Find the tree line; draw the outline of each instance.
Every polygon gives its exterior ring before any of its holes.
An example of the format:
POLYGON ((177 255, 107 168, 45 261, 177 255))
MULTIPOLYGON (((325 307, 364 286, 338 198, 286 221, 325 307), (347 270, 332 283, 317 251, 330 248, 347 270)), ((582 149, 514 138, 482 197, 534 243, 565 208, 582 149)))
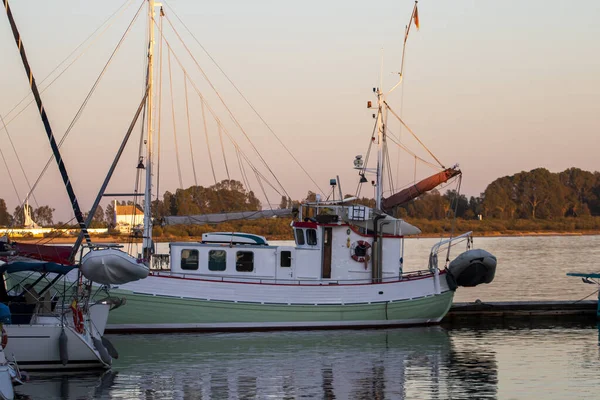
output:
MULTIPOLYGON (((395 209, 396 216, 409 219, 443 220, 453 216, 466 220, 486 219, 507 221, 512 220, 548 220, 592 216, 600 216, 600 173, 573 168, 554 174, 543 167, 528 171, 523 171, 510 176, 501 177, 490 183, 481 195, 468 197, 452 189, 443 194, 435 190, 395 209)), ((260 210, 263 206, 252 191, 245 188, 241 182, 234 180, 224 180, 209 187, 197 186, 164 193, 163 198, 155 200, 152 205, 153 217, 158 220, 165 216, 175 216, 227 212, 260 210)), ((5 201, 0 198, 0 226, 23 226, 23 210, 18 206, 12 214, 8 213, 5 201)), ((115 207, 111 202, 104 211, 100 206, 95 214, 91 227, 111 227, 115 220, 115 207)), ((53 222, 53 209, 47 205, 30 210, 33 219, 39 224, 46 226, 59 226, 65 224, 53 222)), ((309 191, 304 199, 292 200, 283 196, 278 208, 292 208, 304 200, 315 201, 316 194, 309 191)), ((362 198, 355 201, 374 208, 374 199, 362 198)), ((244 223, 248 229, 249 221, 227 223, 237 226, 244 223)), ((133 201, 121 201, 118 205, 134 205, 133 201)), ((251 222, 258 225, 262 222, 251 222)))

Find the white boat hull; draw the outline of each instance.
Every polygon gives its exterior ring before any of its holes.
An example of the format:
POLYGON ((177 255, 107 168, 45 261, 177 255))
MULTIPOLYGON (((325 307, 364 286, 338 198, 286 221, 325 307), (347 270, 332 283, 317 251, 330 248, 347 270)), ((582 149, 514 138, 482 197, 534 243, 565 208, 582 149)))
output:
MULTIPOLYGON (((10 357, 14 356, 20 367, 26 370, 74 370, 104 368, 109 368, 110 364, 103 361, 100 354, 93 344, 92 337, 101 338, 101 333, 95 329, 94 325, 105 327, 109 309, 109 305, 100 304, 91 306, 91 321, 85 321, 85 332, 81 334, 75 331, 69 320, 64 328, 67 338, 67 346, 68 362, 64 366, 61 358, 59 340, 63 328, 58 317, 34 317, 32 324, 22 325, 4 325, 9 339, 4 353, 10 357)), ((67 314, 66 320, 72 317, 67 314)))

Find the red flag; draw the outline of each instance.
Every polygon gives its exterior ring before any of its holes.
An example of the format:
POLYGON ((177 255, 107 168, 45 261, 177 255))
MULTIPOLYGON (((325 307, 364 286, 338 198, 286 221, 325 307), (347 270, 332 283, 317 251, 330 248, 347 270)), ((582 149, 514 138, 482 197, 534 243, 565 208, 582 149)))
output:
POLYGON ((419 29, 419 19, 417 6, 415 3, 415 7, 414 11, 413 16, 414 23, 417 29, 419 29))

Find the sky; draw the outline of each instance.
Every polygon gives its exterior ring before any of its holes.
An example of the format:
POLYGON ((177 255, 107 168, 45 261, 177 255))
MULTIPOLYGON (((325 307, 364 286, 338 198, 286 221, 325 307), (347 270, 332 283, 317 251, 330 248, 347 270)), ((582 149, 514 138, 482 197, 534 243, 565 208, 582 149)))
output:
MULTIPOLYGON (((406 0, 356 1, 305 1, 301 3, 262 0, 209 2, 185 0, 164 1, 166 14, 244 131, 240 130, 164 19, 163 32, 172 49, 173 103, 171 99, 166 49, 163 53, 160 193, 181 187, 175 154, 179 154, 182 186, 211 185, 215 179, 242 179, 231 136, 248 159, 273 186, 280 184, 293 199, 302 199, 308 191, 319 191, 178 21, 178 16, 327 195, 330 179, 339 175, 343 193, 355 193, 359 176, 351 164, 357 154, 365 155, 374 122, 365 102, 376 100, 371 88, 381 86, 386 93, 398 82, 404 32, 415 2, 406 0), (201 103, 195 89, 204 95, 209 146, 205 138, 201 103), (209 106, 224 126, 223 148, 209 106), (183 73, 177 58, 188 72, 188 105, 186 109, 183 73), (190 134, 187 130, 187 112, 190 116, 190 134), (209 158, 213 158, 214 178, 209 158)), ((572 166, 593 171, 600 170, 598 155, 600 131, 600 4, 597 0, 565 1, 424 1, 419 1, 420 30, 412 28, 407 42, 403 85, 388 95, 387 101, 445 166, 459 164, 463 174, 461 191, 468 196, 480 194, 493 179, 542 166, 556 173, 572 166)), ((38 84, 113 13, 125 5, 112 24, 82 55, 41 95, 56 137, 62 137, 142 1, 107 0, 101 3, 66 0, 60 3, 11 1, 11 6, 38 84)), ((82 210, 89 209, 140 101, 144 77, 147 17, 144 8, 61 149, 82 210)), ((0 109, 30 184, 36 181, 51 153, 36 107, 29 106, 15 118, 16 112, 9 113, 30 91, 7 19, 0 16, 0 109)), ((55 163, 50 165, 34 193, 37 204, 55 207, 55 221, 67 221, 73 216, 55 163)), ((8 174, 0 174, 0 195, 12 210, 29 190, 5 131, 0 122, 0 146, 18 190, 16 194, 8 174)), ((395 187, 403 187, 436 171, 413 158, 389 144, 395 187)), ((130 192, 134 189, 140 131, 138 125, 107 192, 130 192)), ((252 189, 263 202, 278 203, 283 190, 274 191, 263 179, 264 192, 247 163, 245 169, 252 189)), ((391 116, 387 127, 409 148, 427 160, 432 160, 391 116)), ((372 190, 365 184, 360 195, 372 195, 372 190)))

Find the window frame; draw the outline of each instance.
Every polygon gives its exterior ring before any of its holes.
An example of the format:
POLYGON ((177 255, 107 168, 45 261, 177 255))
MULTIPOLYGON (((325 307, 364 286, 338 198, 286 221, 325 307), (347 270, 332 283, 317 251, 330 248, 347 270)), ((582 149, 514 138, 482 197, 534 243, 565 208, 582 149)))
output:
POLYGON ((318 239, 317 230, 315 229, 310 228, 306 230, 306 241, 307 245, 311 246, 315 246, 318 245, 318 239), (310 236, 314 235, 314 238, 310 236))
POLYGON ((236 272, 248 273, 249 272, 254 272, 254 253, 255 252, 246 250, 236 251, 236 272), (251 260, 244 260, 240 261, 240 254, 251 254, 251 260), (240 263, 244 263, 242 265, 246 264, 251 263, 251 269, 247 269, 247 266, 240 270, 240 263))
POLYGON ((297 245, 301 246, 306 244, 305 236, 304 234, 304 230, 301 228, 297 228, 295 229, 295 233, 296 245, 297 245))
POLYGON ((208 270, 211 272, 221 272, 226 271, 227 267, 227 252, 224 250, 209 250, 208 255, 208 270), (214 269, 214 267, 211 267, 211 263, 213 266, 216 261, 211 260, 211 256, 213 253, 217 253, 224 254, 223 261, 222 263, 223 267, 222 269, 214 269))
POLYGON ((283 268, 291 268, 292 262, 292 252, 289 250, 282 250, 281 252, 280 250, 279 266, 283 268), (283 262, 284 257, 286 258, 286 263, 283 262), (284 256, 284 252, 285 253, 287 254, 284 256), (286 264, 288 265, 283 265, 286 264))
POLYGON ((199 269, 199 250, 197 249, 182 249, 180 255, 180 267, 182 270, 191 271, 195 271, 199 269), (187 265, 189 264, 187 260, 191 258, 191 257, 195 252, 196 257, 195 268, 192 264, 192 266, 187 265), (189 252, 189 255, 186 257, 183 256, 184 252, 189 252))

